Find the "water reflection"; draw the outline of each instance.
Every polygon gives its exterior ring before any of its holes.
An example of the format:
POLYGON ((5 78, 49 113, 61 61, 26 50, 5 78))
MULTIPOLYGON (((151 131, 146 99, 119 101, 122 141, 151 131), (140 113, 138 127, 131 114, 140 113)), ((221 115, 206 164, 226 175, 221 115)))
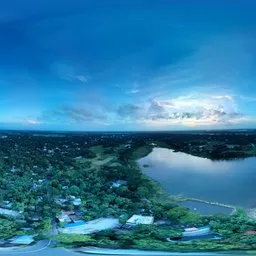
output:
POLYGON ((256 164, 256 158, 249 158, 240 160, 226 161, 213 161, 179 152, 173 152, 172 150, 160 148, 154 148, 153 152, 146 157, 139 160, 139 164, 143 172, 160 182, 169 193, 174 194, 182 194, 207 200, 215 201, 248 207, 256 207, 256 200, 254 196, 256 192, 255 181, 256 183, 256 171, 254 167, 256 164), (143 165, 149 165, 149 167, 143 167, 143 165))

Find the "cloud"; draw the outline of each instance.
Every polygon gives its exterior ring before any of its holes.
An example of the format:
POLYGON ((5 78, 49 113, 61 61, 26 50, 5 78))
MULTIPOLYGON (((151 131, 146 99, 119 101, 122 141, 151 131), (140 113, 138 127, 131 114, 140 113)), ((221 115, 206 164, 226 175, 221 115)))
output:
POLYGON ((86 83, 89 81, 90 77, 83 74, 85 69, 79 68, 75 65, 69 64, 53 63, 51 66, 51 68, 52 72, 58 76, 61 79, 72 82, 77 82, 86 83))
POLYGON ((77 80, 83 83, 87 83, 88 81, 88 77, 81 75, 77 75, 75 76, 70 76, 75 80, 77 80))
POLYGON ((192 96, 184 96, 176 98, 159 100, 153 99, 150 100, 141 104, 125 104, 119 107, 117 111, 118 115, 125 118, 131 122, 139 123, 147 125, 164 126, 173 125, 190 126, 221 125, 227 125, 227 124, 241 121, 244 116, 243 114, 237 111, 236 105, 232 97, 227 97, 227 95, 219 95, 215 96, 207 95, 196 95, 192 96))
POLYGON ((140 92, 140 90, 138 89, 132 89, 125 92, 128 94, 136 94, 140 92))
POLYGON ((27 120, 25 120, 24 123, 26 124, 33 125, 37 125, 43 123, 37 120, 29 119, 27 120))
POLYGON ((212 96, 213 99, 220 99, 233 100, 233 97, 229 95, 219 95, 217 96, 212 96))
POLYGON ((119 117, 124 118, 132 119, 136 118, 141 117, 144 110, 142 106, 140 106, 133 104, 126 104, 119 106, 117 110, 117 115, 118 113, 119 117))
POLYGON ((83 107, 63 106, 53 110, 47 111, 42 114, 40 119, 50 122, 73 123, 98 123, 107 124, 106 120, 107 120, 106 116, 103 114, 97 109, 87 107, 87 108, 83 107))

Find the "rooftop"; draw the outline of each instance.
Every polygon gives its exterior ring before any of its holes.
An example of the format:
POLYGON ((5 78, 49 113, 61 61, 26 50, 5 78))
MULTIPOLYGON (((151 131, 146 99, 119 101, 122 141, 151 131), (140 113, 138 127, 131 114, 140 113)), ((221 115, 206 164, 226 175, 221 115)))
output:
POLYGON ((31 235, 19 235, 21 236, 16 236, 10 239, 9 240, 10 243, 15 244, 22 244, 27 245, 32 243, 33 242, 34 242, 33 236, 31 235))
POLYGON ((87 223, 81 220, 78 221, 77 221, 73 223, 71 223, 64 225, 64 228, 71 228, 79 226, 84 225, 87 223))
POLYGON ((154 217, 152 216, 146 216, 138 215, 134 215, 129 219, 128 219, 126 223, 128 224, 132 224, 136 225, 141 224, 153 224, 154 220, 154 217))

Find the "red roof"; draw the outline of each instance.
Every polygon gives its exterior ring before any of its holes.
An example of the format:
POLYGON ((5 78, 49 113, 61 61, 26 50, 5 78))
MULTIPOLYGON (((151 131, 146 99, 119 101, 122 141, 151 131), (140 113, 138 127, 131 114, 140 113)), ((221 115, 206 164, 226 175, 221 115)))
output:
POLYGON ((248 234, 256 234, 256 230, 249 230, 244 233, 248 234))

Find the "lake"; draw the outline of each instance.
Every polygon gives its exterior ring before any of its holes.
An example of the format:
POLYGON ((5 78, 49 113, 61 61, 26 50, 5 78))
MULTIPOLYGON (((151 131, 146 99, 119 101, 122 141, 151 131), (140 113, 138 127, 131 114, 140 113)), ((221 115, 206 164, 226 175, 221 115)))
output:
MULTIPOLYGON (((239 206, 247 208, 252 208, 256 207, 256 158, 250 158, 227 161, 215 161, 190 155, 182 152, 174 152, 173 150, 162 148, 154 148, 152 152, 147 156, 139 160, 138 163, 143 173, 149 176, 160 183, 167 192, 174 195, 181 195, 210 201, 239 206), (143 166, 145 165, 150 165, 147 167, 143 166)), ((196 208, 193 204, 188 207, 196 208)), ((200 203, 193 203, 200 206, 200 203)))

